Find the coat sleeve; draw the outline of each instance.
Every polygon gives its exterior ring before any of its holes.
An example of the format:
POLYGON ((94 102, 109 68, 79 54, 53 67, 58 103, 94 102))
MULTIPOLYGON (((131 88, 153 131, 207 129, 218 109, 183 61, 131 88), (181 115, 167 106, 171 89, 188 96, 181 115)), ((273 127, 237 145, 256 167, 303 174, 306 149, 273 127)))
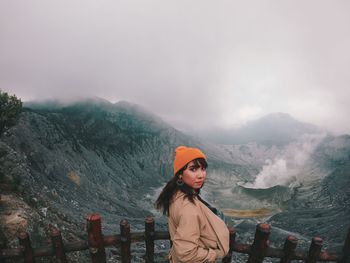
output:
POLYGON ((200 215, 198 208, 195 204, 189 202, 180 210, 181 214, 179 218, 179 223, 173 238, 173 244, 176 255, 181 262, 201 263, 202 262, 214 262, 217 257, 217 254, 215 250, 208 248, 204 248, 199 246, 200 231, 200 215))

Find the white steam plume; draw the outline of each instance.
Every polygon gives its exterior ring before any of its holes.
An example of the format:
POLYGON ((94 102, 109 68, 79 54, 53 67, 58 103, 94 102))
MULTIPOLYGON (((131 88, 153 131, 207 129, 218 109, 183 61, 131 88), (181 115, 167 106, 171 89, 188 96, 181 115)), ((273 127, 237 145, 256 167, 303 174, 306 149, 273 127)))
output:
POLYGON ((299 182, 306 176, 305 172, 310 164, 310 158, 317 146, 325 136, 325 134, 313 134, 311 135, 304 135, 299 141, 289 144, 281 155, 272 160, 268 159, 260 172, 257 176, 253 184, 247 185, 247 187, 256 188, 267 188, 272 187, 278 185, 283 185, 287 186, 294 182, 299 182))

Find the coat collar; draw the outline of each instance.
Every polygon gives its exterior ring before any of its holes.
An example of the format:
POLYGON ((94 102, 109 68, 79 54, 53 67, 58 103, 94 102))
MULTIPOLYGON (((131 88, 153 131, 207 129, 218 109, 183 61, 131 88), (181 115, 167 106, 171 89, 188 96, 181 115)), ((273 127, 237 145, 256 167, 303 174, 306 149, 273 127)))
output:
POLYGON ((173 199, 174 201, 181 197, 183 197, 181 198, 185 197, 186 194, 180 190, 178 190, 174 195, 173 199))
POLYGON ((174 201, 180 198, 180 197, 184 197, 185 195, 185 193, 180 190, 178 190, 175 194, 173 198, 174 201))

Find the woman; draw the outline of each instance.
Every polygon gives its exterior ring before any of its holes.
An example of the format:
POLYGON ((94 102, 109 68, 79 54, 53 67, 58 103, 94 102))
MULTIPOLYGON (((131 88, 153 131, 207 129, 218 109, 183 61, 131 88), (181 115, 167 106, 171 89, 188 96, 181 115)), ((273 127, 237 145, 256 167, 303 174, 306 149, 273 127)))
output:
POLYGON ((228 253, 229 245, 229 233, 225 223, 208 208, 206 203, 200 198, 199 193, 204 183, 206 178, 207 158, 201 150, 184 146, 176 147, 174 165, 174 177, 166 184, 156 202, 156 207, 162 210, 164 214, 168 216, 168 225, 171 239, 173 244, 169 254, 170 262, 189 262, 193 263, 208 262, 215 262, 215 260, 222 258, 228 253))

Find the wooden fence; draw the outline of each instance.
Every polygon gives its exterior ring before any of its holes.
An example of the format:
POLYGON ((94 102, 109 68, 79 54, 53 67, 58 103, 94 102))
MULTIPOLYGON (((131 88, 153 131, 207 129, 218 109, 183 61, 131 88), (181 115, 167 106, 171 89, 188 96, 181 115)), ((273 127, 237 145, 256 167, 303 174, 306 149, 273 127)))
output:
MULTIPOLYGON (((89 250, 92 263, 106 263, 106 259, 105 247, 120 247, 121 263, 130 263, 132 258, 131 251, 131 243, 136 242, 145 242, 146 251, 144 256, 145 262, 149 263, 154 262, 154 240, 170 240, 169 232, 165 231, 155 231, 154 220, 151 216, 145 219, 145 232, 130 233, 130 223, 126 220, 120 221, 120 234, 107 236, 103 235, 101 228, 101 217, 97 214, 93 214, 87 217, 87 241, 71 243, 63 243, 61 234, 59 230, 55 228, 51 228, 51 245, 46 247, 34 248, 32 247, 28 233, 23 232, 18 234, 19 243, 19 247, 15 248, 2 248, 0 251, 0 262, 6 262, 7 259, 23 259, 25 263, 34 262, 36 257, 55 257, 57 262, 63 263, 68 262, 66 253, 77 251, 89 250)), ((317 261, 333 261, 341 263, 350 263, 350 228, 349 228, 342 252, 321 251, 323 240, 319 237, 314 237, 308 251, 296 250, 298 239, 291 235, 287 237, 283 248, 274 248, 269 246, 270 225, 266 223, 257 224, 254 240, 252 244, 243 244, 236 242, 236 230, 233 228, 229 228, 230 234, 230 250, 228 254, 221 262, 226 263, 231 262, 233 252, 249 254, 247 263, 261 263, 265 257, 280 259, 280 263, 287 263, 293 260, 302 260, 306 263, 313 263, 317 261)))

